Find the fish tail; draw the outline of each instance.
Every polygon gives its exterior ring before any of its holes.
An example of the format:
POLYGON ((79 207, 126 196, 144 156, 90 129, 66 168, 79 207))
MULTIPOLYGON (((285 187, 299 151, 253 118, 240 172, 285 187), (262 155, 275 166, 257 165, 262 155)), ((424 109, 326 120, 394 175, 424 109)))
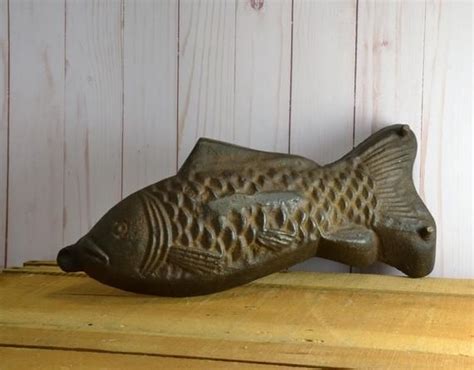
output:
POLYGON ((394 219, 401 223, 404 219, 419 218, 424 212, 431 220, 431 216, 421 200, 413 183, 412 172, 417 149, 416 137, 408 125, 397 124, 387 127, 377 132, 359 145, 338 162, 348 161, 368 175, 369 181, 373 181, 373 187, 380 216, 394 219))

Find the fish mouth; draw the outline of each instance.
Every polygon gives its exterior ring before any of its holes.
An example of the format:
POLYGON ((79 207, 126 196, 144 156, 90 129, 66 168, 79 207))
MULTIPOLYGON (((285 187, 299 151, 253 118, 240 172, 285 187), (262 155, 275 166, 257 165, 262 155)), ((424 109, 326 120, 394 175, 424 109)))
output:
POLYGON ((110 263, 108 255, 89 237, 82 239, 74 245, 68 246, 60 250, 57 257, 58 266, 65 272, 73 272, 84 271, 88 264, 90 263, 103 266, 108 266, 110 263))
POLYGON ((61 249, 57 256, 57 264, 63 271, 68 272, 75 272, 82 271, 81 265, 75 253, 75 245, 71 245, 61 249))

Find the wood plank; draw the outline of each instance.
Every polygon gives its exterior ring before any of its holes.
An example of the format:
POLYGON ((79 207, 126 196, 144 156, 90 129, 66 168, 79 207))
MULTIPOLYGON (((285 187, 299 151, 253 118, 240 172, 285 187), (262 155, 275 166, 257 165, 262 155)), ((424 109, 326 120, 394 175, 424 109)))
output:
POLYGON ((472 147, 472 62, 472 10, 473 6, 472 2, 452 1, 440 2, 428 0, 426 12, 426 29, 423 106, 423 137, 421 147, 421 191, 437 222, 437 253, 434 276, 474 277, 473 235, 472 231, 473 217, 473 185, 472 170, 473 166, 472 147))
POLYGON ((66 245, 78 240, 103 214, 121 198, 122 112, 122 7, 119 1, 90 1, 86 2, 68 2, 66 10, 66 82, 65 137, 66 150, 65 159, 65 171, 64 237, 66 245))
MULTIPOLYGON (((474 280, 464 279, 429 278, 415 279, 406 277, 394 276, 384 276, 369 274, 319 273, 299 271, 289 273, 283 272, 272 274, 260 279, 254 281, 252 284, 277 285, 283 285, 298 288, 317 288, 347 290, 364 290, 388 292, 411 293, 444 294, 465 295, 469 296, 474 295, 474 280)), ((54 261, 28 261, 21 267, 4 269, 2 272, 31 273, 44 273, 55 272, 60 273, 65 276, 74 276, 69 273, 63 273, 54 261)), ((120 291, 110 288, 121 295, 120 291)), ((76 275, 85 276, 82 272, 76 275)))
POLYGON ((472 356, 458 355, 449 355, 408 350, 404 351, 359 348, 355 347, 337 347, 326 345, 316 345, 310 342, 304 343, 276 343, 264 342, 224 341, 220 339, 185 338, 179 337, 149 336, 145 337, 131 334, 103 333, 93 333, 72 338, 71 333, 63 330, 23 329, 3 327, 0 339, 9 342, 13 337, 21 342, 27 342, 27 337, 38 337, 38 347, 44 343, 58 343, 71 348, 80 345, 84 348, 94 348, 98 345, 108 351, 114 353, 117 348, 129 348, 132 353, 143 354, 145 349, 147 355, 152 351, 154 356, 164 356, 160 352, 173 357, 188 356, 219 361, 254 362, 263 362, 277 368, 284 366, 319 368, 329 369, 334 368, 351 368, 355 367, 368 368, 398 369, 402 368, 419 369, 470 369, 474 364, 472 356))
MULTIPOLYGON (((412 293, 377 290, 347 290, 345 284, 349 279, 357 280, 363 276, 345 274, 349 278, 340 280, 338 286, 315 287, 303 285, 251 284, 214 295, 179 299, 137 295, 101 285, 87 278, 26 274, 0 274, 0 316, 6 318, 0 325, 0 344, 13 346, 59 347, 63 349, 79 348, 94 351, 120 352, 239 361, 255 361, 289 365, 347 367, 418 368, 467 368, 474 365, 474 352, 471 341, 474 317, 464 314, 474 309, 474 297, 471 280, 469 290, 461 287, 460 294, 416 290, 412 293), (281 302, 297 302, 283 307, 281 302)), ((397 277, 367 276, 374 281, 404 280, 422 285, 434 279, 404 279, 397 277)), ((319 275, 300 273, 278 274, 299 281, 299 276, 319 275)), ((457 292, 458 281, 450 281, 451 293, 457 292)), ((328 274, 338 280, 342 274, 328 274)))
POLYGON ((235 53, 235 121, 233 141, 238 144, 262 150, 284 152, 288 152, 289 134, 289 105, 290 83, 291 43, 291 2, 282 0, 258 1, 236 0, 235 53))
POLYGON ((11 267, 3 269, 2 273, 12 273, 35 274, 58 275, 65 276, 86 276, 85 273, 80 272, 70 273, 66 273, 56 266, 47 266, 43 265, 39 266, 38 265, 34 266, 16 267, 11 267))
MULTIPOLYGON (((425 3, 420 1, 407 2, 399 1, 360 1, 358 12, 357 55, 355 122, 355 145, 367 138, 370 134, 387 125, 397 123, 408 123, 415 134, 419 142, 421 138, 421 110, 422 88, 424 21, 425 3)), ((378 263, 361 271, 365 272, 401 274, 397 269, 378 263)), ((413 177, 416 187, 419 188, 419 152, 414 167, 413 177)))
MULTIPOLYGON (((412 2, 394 1, 390 2, 364 1, 359 3, 358 17, 357 50, 357 70, 355 120, 355 144, 359 143, 368 137, 373 132, 387 125, 395 123, 408 123, 420 142, 421 134, 421 112, 424 24, 424 15, 425 3, 417 1, 412 2)), ((419 157, 416 161, 413 177, 417 188, 419 184, 419 157)))
POLYGON ((240 1, 227 1, 219 2, 201 1, 181 1, 180 6, 179 116, 179 165, 183 162, 199 137, 206 136, 262 150, 277 151, 288 151, 288 120, 291 42, 291 3, 276 0, 263 3, 240 1))
POLYGON ((31 260, 23 263, 23 266, 27 267, 32 266, 57 266, 57 264, 55 260, 31 260))
POLYGON ((178 2, 170 0, 156 2, 151 0, 139 1, 125 0, 124 7, 124 123, 123 166, 123 196, 127 195, 161 179, 172 175, 176 172, 177 158, 177 62, 178 24, 178 2))
POLYGON ((322 165, 338 159, 352 148, 354 89, 354 83, 356 2, 351 0, 324 1, 316 2, 295 0, 294 9, 293 64, 291 122, 291 152, 309 157, 322 165))
POLYGON ((6 234, 7 216, 8 160, 8 148, 9 128, 8 119, 9 101, 8 96, 9 82, 9 56, 8 19, 9 17, 7 0, 0 0, 0 266, 6 266, 6 260, 5 256, 6 248, 6 234))
POLYGON ((63 207, 64 129, 64 4, 53 1, 42 1, 26 0, 10 2, 10 105, 9 169, 8 242, 8 265, 17 265, 29 257, 34 258, 51 258, 63 243, 63 207))
MULTIPOLYGON (((133 354, 109 353, 74 350, 53 349, 12 347, 2 347, 0 344, 0 356, 2 359, 0 367, 7 369, 41 369, 48 370, 53 368, 70 369, 80 368, 87 369, 125 369, 138 368, 149 369, 153 368, 166 369, 200 370, 217 369, 274 369, 275 367, 271 365, 230 361, 223 361, 189 358, 179 358, 163 356, 151 356, 147 354, 133 354)), ((294 369, 294 366, 279 366, 278 369, 294 369)), ((306 366, 302 369, 309 369, 306 366)))
MULTIPOLYGON (((291 152, 310 158, 321 164, 325 164, 337 159, 352 149, 353 141, 354 70, 355 60, 356 0, 318 1, 294 0, 294 12, 291 120, 291 137, 290 144, 291 152)), ((297 267, 308 271, 314 269, 328 271, 349 271, 348 266, 334 262, 321 259, 313 259, 297 267)))
POLYGON ((179 98, 178 102, 179 110, 178 133, 178 165, 182 164, 193 147, 198 138, 204 136, 232 142, 234 138, 234 97, 235 33, 235 1, 230 0, 216 1, 194 0, 181 0, 180 6, 179 79, 179 98))

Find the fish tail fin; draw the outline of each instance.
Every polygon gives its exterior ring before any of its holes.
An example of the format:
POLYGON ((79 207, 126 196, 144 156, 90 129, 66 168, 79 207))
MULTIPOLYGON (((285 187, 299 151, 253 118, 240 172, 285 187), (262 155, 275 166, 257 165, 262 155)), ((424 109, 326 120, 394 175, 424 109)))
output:
POLYGON ((412 174, 417 147, 416 137, 407 125, 392 125, 377 132, 359 145, 336 164, 342 168, 347 168, 348 164, 358 181, 366 184, 365 193, 370 198, 374 217, 370 222, 376 237, 373 240, 377 250, 377 259, 395 267, 410 276, 415 277, 425 276, 433 270, 435 258, 436 234, 436 225, 434 219, 418 194, 413 182, 412 174))
POLYGON ((360 144, 341 160, 352 160, 354 165, 361 168, 367 174, 374 183, 374 190, 379 209, 383 216, 390 216, 395 219, 412 218, 419 215, 413 212, 421 206, 428 212, 421 200, 414 186, 412 175, 413 167, 417 149, 416 137, 408 125, 397 124, 387 127, 377 132, 360 144))

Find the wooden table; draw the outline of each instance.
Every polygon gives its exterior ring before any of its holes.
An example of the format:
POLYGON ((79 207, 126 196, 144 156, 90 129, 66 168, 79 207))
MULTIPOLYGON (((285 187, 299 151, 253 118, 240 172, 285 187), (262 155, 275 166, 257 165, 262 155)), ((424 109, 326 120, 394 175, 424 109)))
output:
POLYGON ((376 367, 385 369, 434 368, 455 369, 474 368, 474 280, 431 279, 416 279, 388 276, 296 272, 275 274, 247 285, 218 294, 189 298, 165 298, 132 294, 102 285, 79 273, 66 275, 52 262, 31 261, 20 268, 5 269, 0 275, 0 368, 86 368, 231 369, 376 367))

